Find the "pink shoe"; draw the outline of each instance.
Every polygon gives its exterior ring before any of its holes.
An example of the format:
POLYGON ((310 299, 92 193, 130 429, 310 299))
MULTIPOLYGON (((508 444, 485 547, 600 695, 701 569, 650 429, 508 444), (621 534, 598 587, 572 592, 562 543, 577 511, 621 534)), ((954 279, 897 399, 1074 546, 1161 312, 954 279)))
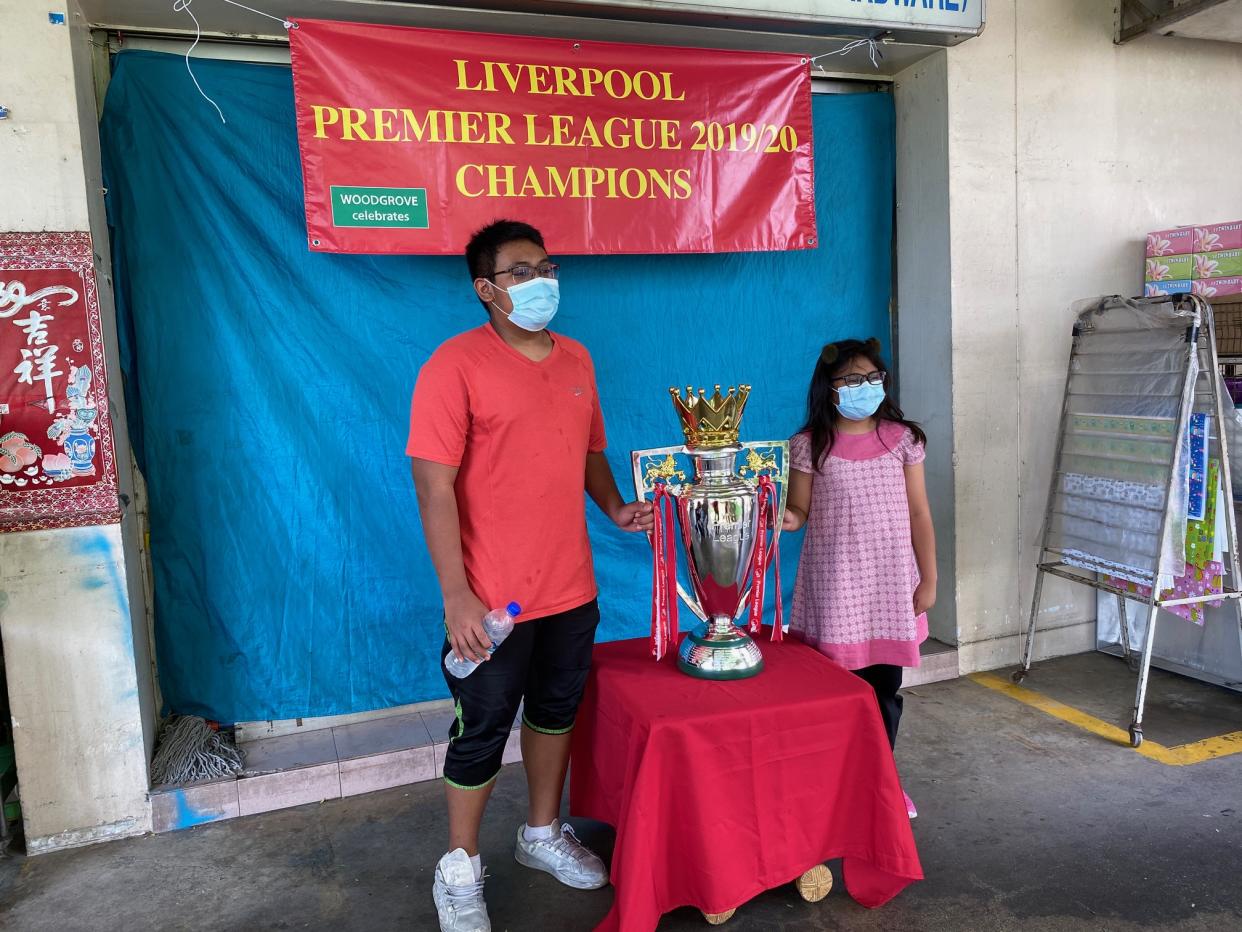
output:
POLYGON ((918 814, 917 808, 915 806, 909 795, 903 791, 903 796, 905 801, 908 817, 912 820, 917 818, 918 814))

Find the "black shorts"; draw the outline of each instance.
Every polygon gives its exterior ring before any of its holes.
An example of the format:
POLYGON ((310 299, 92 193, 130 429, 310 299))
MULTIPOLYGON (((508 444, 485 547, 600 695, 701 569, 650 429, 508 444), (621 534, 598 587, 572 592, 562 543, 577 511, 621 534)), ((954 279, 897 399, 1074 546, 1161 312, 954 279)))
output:
MULTIPOLYGON (((443 776, 450 785, 463 789, 479 789, 493 781, 501 768, 503 754, 519 705, 523 704, 523 725, 543 734, 563 734, 572 730, 590 667, 596 628, 600 617, 596 600, 559 614, 517 624, 490 659, 464 678, 456 678, 444 670, 444 675, 455 704, 456 719, 450 728, 443 776)), ((445 657, 451 648, 446 640, 441 653, 445 657)))

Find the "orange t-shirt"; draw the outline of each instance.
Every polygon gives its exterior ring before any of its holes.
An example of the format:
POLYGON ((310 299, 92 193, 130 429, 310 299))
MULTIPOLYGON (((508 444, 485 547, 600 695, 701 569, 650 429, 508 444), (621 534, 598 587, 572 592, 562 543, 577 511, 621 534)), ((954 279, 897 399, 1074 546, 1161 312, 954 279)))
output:
POLYGON ((597 593, 585 519, 585 470, 587 453, 604 451, 606 439, 590 355, 580 343, 556 334, 552 351, 543 361, 533 362, 505 343, 489 323, 444 342, 420 370, 412 400, 407 455, 459 468, 455 486, 465 571, 473 592, 490 609, 515 601, 523 607, 519 622, 549 616, 588 603, 597 593))

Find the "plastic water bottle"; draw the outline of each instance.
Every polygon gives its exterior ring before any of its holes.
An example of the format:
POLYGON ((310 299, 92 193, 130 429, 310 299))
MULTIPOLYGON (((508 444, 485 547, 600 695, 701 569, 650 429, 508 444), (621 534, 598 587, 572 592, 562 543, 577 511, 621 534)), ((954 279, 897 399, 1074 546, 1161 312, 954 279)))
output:
MULTIPOLYGON (((519 603, 511 602, 506 607, 493 610, 484 617, 482 624, 484 630, 492 642, 487 653, 492 654, 513 630, 515 619, 522 613, 519 603)), ((479 662, 468 659, 459 659, 451 649, 445 657, 444 664, 449 673, 458 678, 465 678, 479 666, 479 662)))

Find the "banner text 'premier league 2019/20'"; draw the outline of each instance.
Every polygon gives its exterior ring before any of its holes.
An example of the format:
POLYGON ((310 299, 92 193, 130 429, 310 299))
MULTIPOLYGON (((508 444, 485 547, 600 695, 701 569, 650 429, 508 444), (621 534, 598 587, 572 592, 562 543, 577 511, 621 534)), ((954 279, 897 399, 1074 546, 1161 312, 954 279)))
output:
MULTIPOLYGON (((718 152, 791 153, 800 142, 794 126, 746 122, 694 121, 630 115, 604 116, 439 108, 371 107, 311 103, 314 138, 359 143, 421 143, 566 149, 657 150, 718 152)), ((458 165, 454 179, 457 192, 466 197, 666 198, 683 201, 694 194, 691 168, 522 165, 480 161, 458 165)), ((455 90, 488 94, 676 102, 686 99, 672 72, 599 68, 455 59, 455 90)))

